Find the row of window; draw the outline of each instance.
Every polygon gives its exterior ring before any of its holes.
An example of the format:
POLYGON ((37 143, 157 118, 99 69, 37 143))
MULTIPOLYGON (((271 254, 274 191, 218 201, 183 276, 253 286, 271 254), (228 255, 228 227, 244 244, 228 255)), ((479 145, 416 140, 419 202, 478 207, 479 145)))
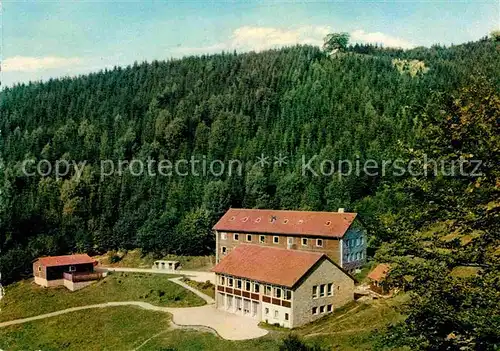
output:
POLYGON ((326 313, 329 313, 333 311, 333 307, 332 304, 328 304, 328 305, 325 306, 325 305, 318 307, 313 307, 312 310, 312 314, 314 315, 326 313))
MULTIPOLYGON (((302 246, 308 246, 309 244, 309 240, 313 240, 315 239, 301 238, 301 242, 302 246)), ((280 243, 280 237, 278 236, 273 236, 272 241, 275 245, 280 243)), ((319 247, 323 247, 323 239, 316 239, 316 246, 319 247)), ((265 243, 266 241, 266 236, 264 235, 259 235, 259 243, 265 243)), ((252 242, 253 238, 252 234, 246 234, 246 241, 248 242, 252 242)), ((238 233, 233 233, 233 241, 239 241, 239 236, 241 235, 238 233)), ((227 240, 227 233, 221 233, 221 239, 223 240, 227 240)), ((288 244, 293 244, 293 238, 288 236, 287 240, 288 244)))
POLYGON ((364 238, 362 237, 358 237, 360 238, 353 239, 349 239, 345 240, 346 246, 349 247, 354 247, 361 246, 364 242, 364 238))
POLYGON ((314 285, 312 289, 312 297, 315 298, 323 297, 328 296, 333 296, 334 291, 334 287, 333 283, 327 283, 329 284, 314 285))
MULTIPOLYGON (((233 278, 231 277, 219 276, 219 285, 238 289, 250 292, 256 293, 260 293, 260 284, 246 280, 233 278)), ((291 290, 275 286, 265 285, 263 288, 263 295, 285 300, 291 300, 292 295, 291 290)))
MULTIPOLYGON (((274 310, 274 317, 275 319, 279 319, 279 312, 278 310, 274 310)), ((269 316, 270 311, 269 308, 266 307, 265 310, 265 316, 269 316)), ((289 320, 289 313, 285 313, 284 316, 284 320, 287 321, 289 320)))
POLYGON ((358 252, 354 253, 351 253, 347 255, 344 255, 344 261, 346 262, 350 262, 357 261, 361 260, 365 258, 365 253, 363 252, 358 252))

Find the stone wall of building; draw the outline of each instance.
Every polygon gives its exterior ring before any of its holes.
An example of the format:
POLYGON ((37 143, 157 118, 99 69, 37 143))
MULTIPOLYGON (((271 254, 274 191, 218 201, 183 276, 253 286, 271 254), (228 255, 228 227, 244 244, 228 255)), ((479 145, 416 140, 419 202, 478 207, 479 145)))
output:
POLYGON ((354 281, 340 269, 328 260, 324 259, 316 269, 308 276, 304 277, 299 286, 293 291, 292 300, 293 310, 292 327, 296 327, 313 321, 350 302, 354 300, 354 281), (324 297, 313 298, 313 287, 323 285, 323 284, 333 283, 333 293, 331 297, 326 293, 324 297), (317 314, 313 314, 313 307, 317 307, 317 314), (320 312, 321 306, 324 306, 324 313, 320 312), (331 305, 331 311, 328 311, 328 305, 331 305))

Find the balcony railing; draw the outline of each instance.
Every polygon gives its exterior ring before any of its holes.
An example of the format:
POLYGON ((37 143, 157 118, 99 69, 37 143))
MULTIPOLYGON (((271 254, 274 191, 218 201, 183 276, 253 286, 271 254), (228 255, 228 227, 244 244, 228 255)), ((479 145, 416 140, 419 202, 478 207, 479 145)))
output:
POLYGON ((96 280, 101 279, 103 278, 103 274, 98 272, 66 272, 63 274, 63 278, 69 281, 74 282, 82 282, 96 280))

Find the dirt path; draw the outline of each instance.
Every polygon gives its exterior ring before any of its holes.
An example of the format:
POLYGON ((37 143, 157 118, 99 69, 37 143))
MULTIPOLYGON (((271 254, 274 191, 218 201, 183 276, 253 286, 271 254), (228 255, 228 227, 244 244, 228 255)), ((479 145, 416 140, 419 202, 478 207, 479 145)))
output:
POLYGON ((147 310, 164 312, 173 315, 172 323, 174 327, 196 329, 204 331, 208 328, 221 337, 228 340, 244 340, 257 338, 266 335, 268 332, 258 327, 258 321, 253 319, 224 312, 216 309, 213 304, 199 307, 173 308, 155 306, 145 302, 137 301, 126 301, 124 302, 113 302, 75 307, 31 317, 4 322, 0 323, 0 328, 36 321, 78 311, 100 308, 105 308, 121 306, 132 306, 142 308, 147 310))
MULTIPOLYGON (((192 292, 206 301, 206 305, 198 307, 187 307, 183 308, 163 307, 153 305, 146 302, 138 301, 112 302, 75 307, 31 317, 4 322, 0 323, 0 328, 36 321, 78 311, 91 309, 121 306, 132 306, 142 308, 148 310, 168 313, 173 316, 171 326, 175 328, 187 328, 205 331, 210 330, 224 339, 233 340, 242 340, 258 338, 267 334, 268 332, 258 327, 258 322, 257 320, 224 312, 215 308, 215 302, 213 298, 182 282, 182 277, 169 278, 169 280, 192 292)), ((141 272, 141 270, 125 270, 129 272, 141 272)))

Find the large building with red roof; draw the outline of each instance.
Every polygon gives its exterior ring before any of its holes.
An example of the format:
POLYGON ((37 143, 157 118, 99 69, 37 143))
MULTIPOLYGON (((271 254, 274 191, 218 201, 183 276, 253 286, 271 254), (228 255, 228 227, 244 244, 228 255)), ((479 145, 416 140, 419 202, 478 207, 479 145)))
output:
POLYGON ((64 286, 73 291, 84 287, 88 285, 93 281, 101 278, 102 274, 93 272, 96 261, 86 254, 76 254, 74 255, 44 257, 40 257, 33 262, 33 270, 34 280, 36 284, 46 287, 60 286, 64 286))
POLYGON ((242 209, 230 208, 213 227, 216 234, 216 262, 220 262, 222 258, 228 254, 241 243, 254 244, 268 247, 324 253, 331 259, 347 271, 351 272, 361 267, 366 261, 366 233, 356 214, 345 212, 341 209, 337 212, 294 211, 280 210, 242 209))
POLYGON ((289 328, 294 328, 315 320, 327 314, 353 300, 354 280, 351 276, 325 254, 321 252, 304 251, 250 244, 242 244, 237 246, 226 255, 212 270, 216 273, 216 308, 289 328))

